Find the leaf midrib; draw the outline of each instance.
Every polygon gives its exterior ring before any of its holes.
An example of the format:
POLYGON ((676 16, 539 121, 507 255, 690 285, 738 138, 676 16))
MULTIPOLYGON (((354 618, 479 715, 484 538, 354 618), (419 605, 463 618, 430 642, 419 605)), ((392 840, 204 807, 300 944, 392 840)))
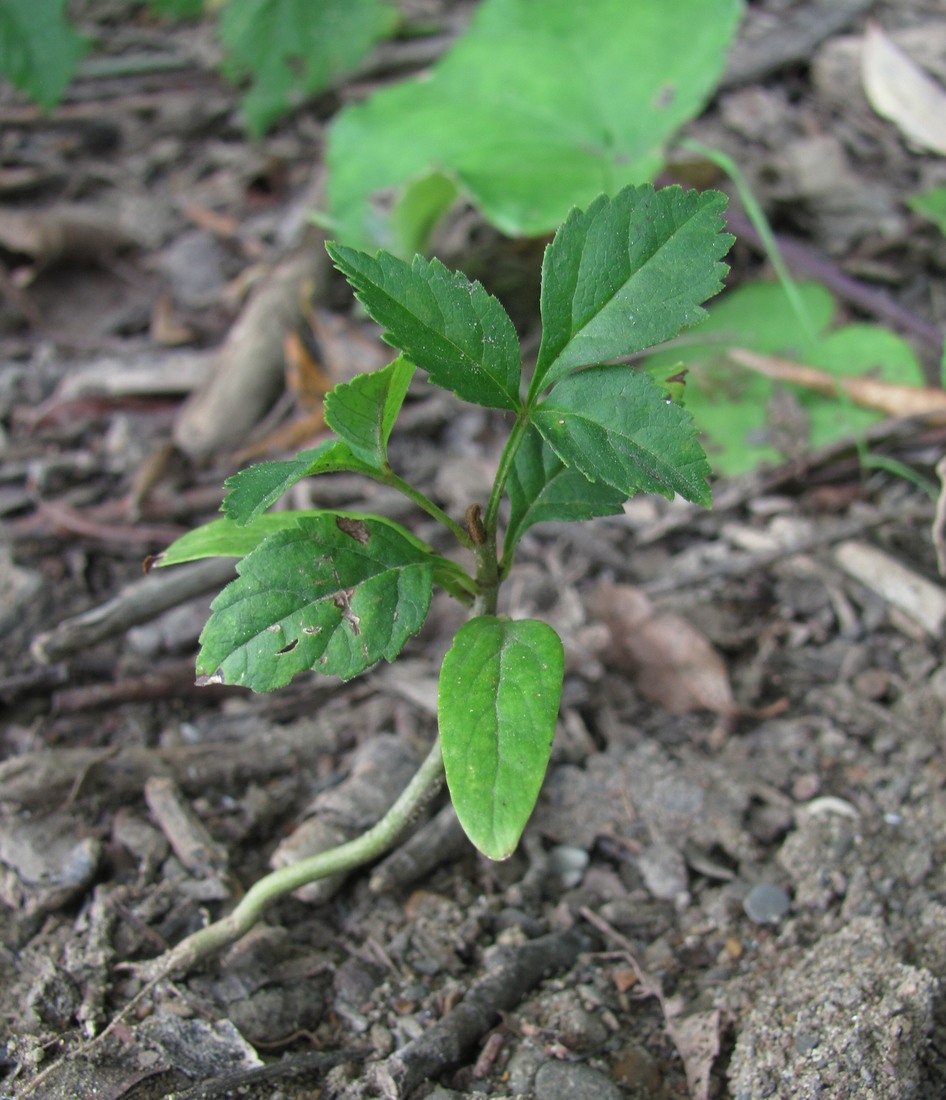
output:
MULTIPOLYGON (((669 246, 679 232, 693 220, 704 208, 698 207, 689 214, 685 221, 676 227, 673 234, 661 242, 643 263, 639 264, 633 273, 616 287, 613 293, 606 298, 603 305, 586 321, 577 329, 572 329, 568 339, 545 371, 545 378, 549 375, 577 338, 595 319, 605 312, 619 295, 643 269, 657 257, 663 249, 669 246)), ((587 233, 581 247, 579 268, 584 261, 587 243, 587 233)), ((574 364, 574 369, 588 364, 574 364)), ((629 251, 630 247, 628 241, 628 261, 630 264, 629 251)), ((571 300, 574 301, 574 293, 571 300)))

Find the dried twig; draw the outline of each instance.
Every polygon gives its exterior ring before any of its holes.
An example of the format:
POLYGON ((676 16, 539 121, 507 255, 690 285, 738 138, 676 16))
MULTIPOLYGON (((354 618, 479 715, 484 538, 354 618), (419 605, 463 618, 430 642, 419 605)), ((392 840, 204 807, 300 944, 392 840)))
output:
POLYGON ((171 1095, 167 1100, 222 1100, 233 1095, 235 1090, 260 1085, 271 1085, 288 1079, 304 1077, 310 1085, 316 1077, 333 1067, 346 1062, 364 1059, 369 1052, 361 1048, 334 1052, 315 1051, 287 1057, 276 1063, 230 1073, 171 1095))
POLYGON ((107 638, 123 634, 129 628, 151 620, 160 614, 192 598, 218 588, 234 576, 234 560, 223 558, 198 562, 158 576, 149 576, 125 586, 115 597, 98 607, 62 622, 52 630, 38 635, 31 646, 32 657, 43 664, 50 664, 80 652, 107 638))
POLYGON ((587 949, 588 943, 584 935, 573 929, 543 936, 514 948, 502 949, 491 962, 487 974, 471 988, 460 1003, 423 1034, 371 1069, 371 1082, 385 1100, 399 1100, 410 1093, 425 1080, 462 1061, 465 1054, 499 1019, 502 1012, 512 1009, 545 977, 572 966, 581 951, 587 949))

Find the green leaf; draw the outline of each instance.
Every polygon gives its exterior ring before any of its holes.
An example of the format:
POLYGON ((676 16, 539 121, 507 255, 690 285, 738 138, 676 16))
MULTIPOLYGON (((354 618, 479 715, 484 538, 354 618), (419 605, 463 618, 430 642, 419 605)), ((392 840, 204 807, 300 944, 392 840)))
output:
POLYGON ((563 648, 557 634, 545 623, 533 620, 512 621, 485 615, 468 621, 456 634, 453 645, 444 658, 439 681, 438 719, 447 783, 461 825, 475 847, 494 860, 511 856, 533 809, 544 777, 553 741, 563 679, 563 648))
POLYGON ((363 103, 346 107, 334 119, 329 130, 327 198, 334 231, 346 243, 363 247, 387 246, 405 256, 412 252, 380 214, 376 194, 407 186, 433 169, 446 173, 493 224, 509 235, 541 235, 560 225, 573 205, 589 204, 596 195, 653 178, 663 165, 665 143, 683 123, 697 115, 718 82, 743 8, 739 0, 598 0, 592 5, 559 0, 481 0, 469 28, 452 50, 421 78, 380 90, 363 103))
POLYGON ((286 685, 295 674, 311 669, 349 679, 383 658, 393 661, 409 637, 420 629, 428 611, 432 588, 432 566, 427 553, 395 525, 369 517, 354 519, 340 515, 324 514, 298 520, 297 526, 269 536, 237 566, 239 575, 213 602, 211 616, 203 632, 196 670, 203 681, 242 685, 262 693, 286 685))
POLYGON ((0 4, 0 75, 8 79, 42 107, 51 108, 59 102, 88 46, 87 40, 77 33, 64 16, 65 0, 3 0, 0 4))
POLYGON ((387 463, 387 443, 414 373, 414 365, 402 356, 383 369, 356 376, 351 382, 336 385, 325 398, 325 421, 349 446, 355 457, 375 468, 384 468, 387 463))
POLYGON ((377 41, 393 30, 397 16, 391 6, 379 0, 252 0, 230 0, 220 13, 218 33, 227 55, 224 67, 233 80, 248 77, 251 85, 241 104, 250 133, 258 137, 295 102, 326 87, 332 80, 354 68, 377 41))
POLYGON ((193 19, 200 18, 204 12, 204 0, 148 0, 147 7, 156 14, 166 17, 182 19, 193 19))
POLYGON ((720 291, 727 268, 720 260, 735 238, 721 232, 726 197, 718 192, 684 191, 676 185, 655 191, 649 184, 625 189, 612 199, 602 195, 584 211, 573 210, 547 249, 543 260, 541 305, 543 335, 530 392, 533 396, 577 367, 629 355, 666 340, 706 315, 699 303, 720 291))
POLYGON ((457 198, 458 190, 456 181, 440 171, 432 171, 411 182, 403 189, 391 211, 391 225, 394 237, 399 243, 399 252, 403 255, 423 254, 429 252, 430 239, 439 221, 457 198))
MULTIPOLYGON (((894 384, 921 387, 926 384, 923 368, 910 344, 897 334, 877 324, 850 324, 826 334, 814 344, 805 361, 840 378, 861 375, 894 384)), ((856 405, 841 394, 836 398, 815 394, 801 387, 791 387, 808 417, 810 428, 808 447, 817 448, 842 439, 854 437, 885 417, 881 411, 856 405)))
POLYGON ((936 225, 942 234, 946 235, 946 187, 938 187, 913 196, 907 200, 907 204, 912 210, 936 225))
POLYGON ((211 521, 188 532, 173 542, 159 557, 154 565, 162 567, 176 565, 211 557, 244 557, 257 547, 261 541, 277 531, 298 526, 299 518, 323 514, 314 511, 289 511, 261 514, 246 525, 241 525, 226 517, 211 521))
MULTIPOLYGON (((778 283, 753 283, 727 292, 711 306, 707 320, 677 346, 648 356, 645 368, 651 373, 664 373, 669 367, 678 370, 681 358, 686 368, 686 406, 702 436, 703 443, 715 472, 732 477, 749 471, 763 462, 778 462, 782 455, 771 445, 773 436, 768 423, 770 407, 776 388, 772 381, 754 372, 735 367, 726 355, 726 348, 733 345, 763 353, 803 360, 812 344, 812 336, 778 283)), ((835 309, 831 294, 819 283, 796 284, 803 314, 810 319, 810 330, 816 334, 828 326, 835 309)))
POLYGON ((803 325, 779 283, 755 283, 726 292, 714 305, 692 341, 648 357, 647 370, 662 372, 683 358, 687 369, 686 406, 701 434, 714 471, 730 476, 746 473, 761 465, 796 458, 801 451, 856 435, 884 414, 856 406, 842 395, 828 396, 771 379, 732 363, 726 352, 732 346, 801 362, 841 376, 870 373, 879 379, 903 385, 923 385, 923 369, 909 345, 894 333, 875 325, 853 325, 826 332, 836 308, 830 292, 820 283, 798 284, 797 290, 811 327, 803 325), (781 411, 789 394, 792 419, 786 423, 781 411))
POLYGON ((527 529, 537 523, 552 521, 584 521, 598 516, 621 514, 626 496, 606 483, 589 481, 577 468, 567 467, 531 425, 523 438, 507 483, 507 491, 512 507, 503 547, 504 560, 511 561, 511 552, 527 529))
POLYGON ((533 423, 565 464, 576 468, 592 481, 607 483, 627 497, 639 492, 654 492, 670 498, 675 492, 694 502, 709 506, 712 497, 706 481, 710 470, 689 415, 669 399, 648 375, 620 366, 603 366, 581 371, 559 382, 533 413, 533 423))
MULTIPOLYGON (((779 454, 768 442, 767 419, 774 388, 769 378, 733 366, 726 354, 726 347, 734 345, 767 354, 775 354, 798 358, 811 339, 779 283, 756 282, 726 292, 710 306, 707 319, 676 346, 648 355, 645 364, 648 373, 663 373, 668 369, 678 370, 681 359, 686 369, 686 406, 697 426, 714 472, 731 477, 753 469, 762 462, 778 462, 779 454)), ((813 331, 819 331, 829 323, 835 307, 830 293, 818 283, 795 284, 804 315, 810 318, 813 331)))
POLYGON ((373 319, 387 330, 384 338, 430 375, 430 381, 457 394, 462 399, 482 406, 516 410, 519 406, 520 361, 518 340, 513 324, 500 303, 477 282, 471 282, 461 273, 452 273, 439 261, 416 256, 410 265, 383 250, 374 256, 330 243, 326 246, 335 265, 341 270, 373 319))
POLYGON ((222 505, 222 510, 239 525, 249 523, 267 509, 296 483, 306 477, 329 473, 352 472, 371 476, 379 474, 382 470, 359 459, 347 444, 338 440, 328 440, 317 447, 300 452, 295 459, 257 464, 229 477, 224 484, 229 491, 222 505))
POLYGON ((228 517, 211 521, 183 535, 168 547, 153 564, 157 567, 175 565, 211 557, 244 557, 275 532, 298 526, 300 520, 327 515, 343 518, 354 522, 369 520, 391 527, 423 553, 429 554, 433 560, 446 566, 450 575, 456 572, 462 575, 464 570, 436 554, 428 544, 392 520, 358 512, 331 510, 286 510, 260 514, 246 524, 238 524, 228 517))

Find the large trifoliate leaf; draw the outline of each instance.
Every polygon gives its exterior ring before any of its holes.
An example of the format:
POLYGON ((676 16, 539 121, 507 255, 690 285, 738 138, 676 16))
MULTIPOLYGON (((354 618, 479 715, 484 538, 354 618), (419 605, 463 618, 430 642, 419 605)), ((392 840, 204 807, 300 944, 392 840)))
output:
POLYGON ((383 369, 356 376, 351 382, 336 385, 325 398, 325 422, 349 445, 354 455, 373 467, 381 468, 387 464, 387 443, 414 373, 414 366, 402 356, 383 369))
POLYGON ((665 143, 682 124, 696 115, 717 83, 743 7, 740 0, 600 0, 590 5, 567 0, 481 0, 470 27, 449 54, 420 79, 383 89, 363 103, 347 107, 332 121, 328 147, 328 203, 332 231, 344 242, 368 248, 383 245, 405 254, 405 241, 393 238, 390 224, 372 200, 375 193, 401 187, 426 187, 431 170, 445 174, 498 228, 511 235, 540 235, 559 226, 572 206, 589 203, 597 194, 653 178, 662 166, 665 143))
POLYGON ((59 102, 87 48, 87 43, 68 22, 65 15, 65 0, 3 0, 0 4, 0 76, 8 79, 44 108, 51 108, 59 102))
POLYGON ((531 389, 532 397, 576 367, 621 358, 676 336, 681 329, 706 315, 700 304, 720 290, 727 267, 720 261, 733 242, 732 236, 721 232, 726 197, 718 192, 684 191, 676 185, 656 191, 649 185, 626 188, 612 199, 602 194, 585 211, 573 210, 546 251, 542 271, 541 307, 543 335, 531 389))
POLYGON ((427 552, 396 525, 371 518, 357 519, 328 513, 299 520, 295 528, 280 531, 266 539, 238 565, 239 577, 225 588, 212 604, 212 614, 202 634, 196 670, 204 682, 238 684, 262 693, 286 685, 296 673, 311 669, 349 679, 383 658, 393 660, 411 635, 417 632, 425 620, 432 592, 432 564, 427 552))
POLYGON ((205 6, 204 0, 148 0, 148 7, 151 11, 160 16, 182 19, 198 19, 204 14, 205 6))
POLYGON ((533 412, 533 423, 566 466, 574 466, 593 482, 605 482, 628 498, 638 492, 653 492, 670 498, 677 492, 689 500, 708 506, 712 499, 706 479, 711 472, 690 417, 682 408, 668 401, 666 393, 648 376, 623 366, 604 366, 583 370, 559 382, 533 412))
POLYGON ((490 616, 474 617, 459 630, 443 662, 439 684, 438 719, 447 783, 460 823, 475 846, 492 859, 503 859, 511 855, 534 807, 544 777, 553 740, 563 681, 563 652, 561 640, 548 624, 533 620, 512 621, 490 616))
MULTIPOLYGON (((734 345, 764 354, 804 360, 813 344, 812 333, 819 334, 829 326, 836 307, 831 294, 822 284, 800 283, 794 288, 808 322, 804 324, 780 284, 756 282, 727 291, 708 309, 708 317, 681 347, 658 351, 646 359, 647 371, 679 370, 681 358, 686 371, 686 408, 693 418, 715 473, 726 476, 743 475, 763 463, 776 463, 785 459, 772 444, 775 437, 769 427, 772 400, 777 388, 770 379, 735 366, 727 357, 727 348, 734 345)), ((793 432, 794 445, 802 447, 810 444, 793 432)))
POLYGON ((440 261, 415 256, 411 265, 382 250, 374 256, 330 243, 327 247, 333 262, 342 272, 373 319, 385 328, 385 339, 430 375, 430 380, 467 401, 483 406, 514 410, 519 407, 520 357, 518 339, 513 324, 500 303, 479 284, 447 269, 440 261))
POLYGON ((524 436, 507 483, 507 491, 512 508, 506 532, 503 551, 505 560, 509 560, 513 549, 528 528, 540 522, 569 521, 584 521, 598 516, 621 514, 626 495, 604 482, 592 482, 576 468, 566 466, 534 427, 530 427, 524 436))
POLYGON ((687 370, 686 405, 700 433, 715 472, 731 476, 749 472, 764 463, 787 461, 802 452, 846 438, 855 438, 884 415, 881 411, 856 406, 844 396, 840 383, 846 378, 864 374, 895 385, 924 385, 923 368, 908 343, 894 333, 879 326, 857 324, 828 330, 836 308, 830 292, 821 284, 798 284, 795 289, 809 323, 804 324, 779 283, 753 283, 725 293, 710 309, 708 319, 684 346, 648 357, 647 370, 662 371, 683 357, 687 370), (731 345, 766 355, 789 359, 838 376, 839 392, 832 396, 764 376, 734 363, 726 354, 731 345))
POLYGON ((354 68, 375 43, 392 29, 397 17, 392 6, 376 0, 230 0, 219 14, 219 35, 226 52, 224 68, 233 79, 248 76, 252 83, 241 104, 249 132, 260 136, 274 120, 292 105, 293 97, 311 95, 323 88, 334 78, 354 68))

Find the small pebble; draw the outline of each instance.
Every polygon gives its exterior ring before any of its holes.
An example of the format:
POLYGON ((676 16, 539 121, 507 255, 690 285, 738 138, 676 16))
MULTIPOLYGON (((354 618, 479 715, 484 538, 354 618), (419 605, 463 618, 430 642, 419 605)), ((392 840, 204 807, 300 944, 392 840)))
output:
POLYGON ((746 914, 755 924, 777 924, 790 910, 791 903, 788 893, 781 887, 768 883, 762 883, 752 888, 742 903, 746 914))
POLYGON ((550 872, 558 877, 562 887, 567 890, 579 885, 589 864, 589 853, 584 849, 567 845, 557 845, 548 852, 548 867, 550 872))
POLYGON ((647 1050, 633 1042, 628 1042, 612 1064, 612 1072, 617 1082, 626 1089, 642 1090, 648 1095, 658 1095, 662 1086, 662 1077, 658 1064, 647 1050))
POLYGON ((579 1063, 547 1062, 539 1068, 535 1078, 534 1093, 537 1100, 621 1100, 622 1092, 618 1087, 607 1075, 588 1066, 579 1063))
POLYGON ((802 1032, 795 1036, 794 1044, 796 1051, 800 1054, 806 1054, 818 1047, 820 1043, 820 1038, 817 1034, 806 1032, 802 1032))
POLYGON ((677 849, 670 845, 659 843, 644 849, 638 857, 638 866, 646 887, 653 897, 663 900, 676 900, 686 893, 688 885, 688 872, 683 854, 677 849))
POLYGON ((506 906, 498 913, 495 920, 495 931, 500 932, 515 928, 520 929, 528 938, 533 938, 542 934, 547 931, 545 924, 540 920, 532 916, 523 910, 512 906, 506 906))

